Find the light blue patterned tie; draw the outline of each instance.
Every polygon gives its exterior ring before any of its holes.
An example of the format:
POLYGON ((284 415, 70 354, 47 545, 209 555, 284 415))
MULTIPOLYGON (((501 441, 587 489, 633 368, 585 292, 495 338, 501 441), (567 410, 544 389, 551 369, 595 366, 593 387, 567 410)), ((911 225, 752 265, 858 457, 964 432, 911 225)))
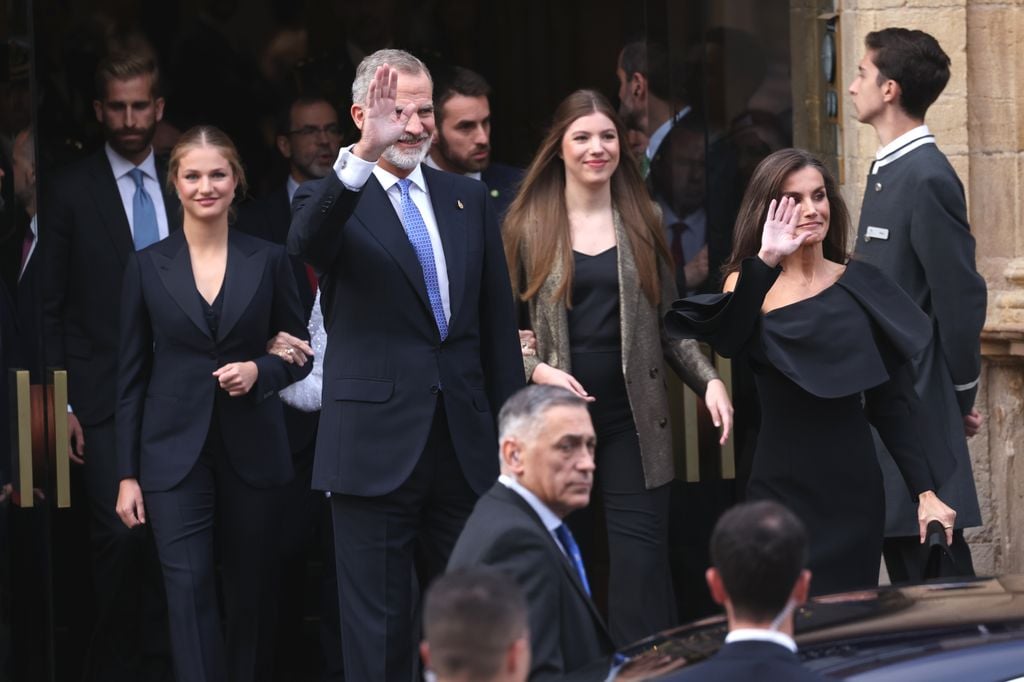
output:
POLYGON ((133 199, 133 239, 136 250, 140 250, 159 240, 159 231, 155 207, 153 202, 143 183, 144 174, 142 170, 136 167, 131 170, 129 174, 135 183, 136 189, 133 199))
POLYGON ((409 194, 411 180, 405 178, 398 181, 401 194, 400 206, 402 224, 420 262, 431 307, 442 341, 446 339, 448 332, 448 325, 443 306, 434 256, 429 234, 422 216, 409 194))
POLYGON ((589 596, 591 593, 581 553, 567 525, 563 524, 554 529, 556 536, 562 545, 573 564, 585 590, 589 596))

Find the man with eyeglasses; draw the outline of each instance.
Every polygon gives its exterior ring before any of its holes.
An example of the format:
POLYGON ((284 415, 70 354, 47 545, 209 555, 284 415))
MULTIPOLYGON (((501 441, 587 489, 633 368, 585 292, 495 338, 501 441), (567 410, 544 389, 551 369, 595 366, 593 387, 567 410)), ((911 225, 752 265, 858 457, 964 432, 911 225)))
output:
MULTIPOLYGON (((311 489, 312 464, 320 411, 307 412, 282 404, 296 475, 287 488, 281 509, 286 530, 282 535, 282 582, 279 627, 279 673, 301 664, 296 659, 306 651, 301 642, 306 561, 309 552, 319 551, 324 566, 334 566, 333 543, 328 519, 329 509, 323 494, 311 489)), ((343 139, 335 106, 322 97, 306 95, 293 98, 281 110, 277 118, 276 148, 289 163, 289 173, 283 185, 259 199, 242 205, 236 227, 243 231, 274 243, 285 244, 291 220, 291 200, 300 184, 323 177, 332 171, 343 139)), ((323 679, 339 679, 341 671, 337 589, 333 571, 327 570, 323 575, 320 604, 320 637, 325 668, 323 679)), ((293 269, 307 321, 311 313, 318 284, 315 273, 297 257, 291 257, 293 269)))

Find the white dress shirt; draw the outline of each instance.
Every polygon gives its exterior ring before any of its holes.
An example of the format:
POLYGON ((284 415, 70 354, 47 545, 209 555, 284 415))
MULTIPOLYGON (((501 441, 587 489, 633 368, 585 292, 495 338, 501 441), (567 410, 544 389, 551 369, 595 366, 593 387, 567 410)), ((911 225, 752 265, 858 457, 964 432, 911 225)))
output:
POLYGON ((795 654, 797 651, 797 646, 793 638, 786 634, 775 630, 762 629, 756 628, 739 628, 729 632, 725 639, 726 644, 744 641, 763 641, 773 643, 786 648, 795 654))
POLYGON ((503 474, 498 477, 499 482, 523 498, 538 515, 547 530, 561 551, 568 557, 565 550, 554 531, 563 524, 562 520, 533 493, 511 477, 503 474))
POLYGON ((662 125, 657 128, 651 136, 645 153, 648 160, 652 160, 665 138, 676 123, 689 114, 692 109, 690 106, 686 106, 672 117, 665 121, 662 125))
POLYGON ((935 138, 927 126, 922 124, 907 132, 878 149, 875 156, 876 160, 872 165, 871 175, 877 173, 878 169, 898 159, 925 144, 935 144, 935 138))
MULTIPOLYGON (((117 153, 108 142, 105 146, 105 151, 115 178, 125 213, 134 239, 134 221, 133 200, 136 190, 136 183, 128 173, 136 167, 129 161, 117 153)), ((159 241, 165 238, 169 235, 169 228, 163 193, 156 169, 154 154, 152 148, 146 159, 137 167, 144 172, 143 185, 153 203, 157 220, 159 241)))
POLYGON ((32 215, 28 228, 33 237, 29 250, 18 274, 18 281, 20 281, 36 249, 38 242, 38 220, 37 215, 32 215))
MULTIPOLYGON (((445 257, 436 220, 423 174, 421 166, 417 165, 407 177, 412 183, 410 187, 410 196, 422 216, 430 238, 445 318, 450 322, 451 316, 449 283, 445 257)), ((399 178, 376 164, 362 159, 353 153, 351 147, 342 148, 334 165, 335 172, 344 186, 351 191, 360 191, 368 180, 371 174, 375 176, 387 194, 401 222, 401 192, 398 186, 399 178)))

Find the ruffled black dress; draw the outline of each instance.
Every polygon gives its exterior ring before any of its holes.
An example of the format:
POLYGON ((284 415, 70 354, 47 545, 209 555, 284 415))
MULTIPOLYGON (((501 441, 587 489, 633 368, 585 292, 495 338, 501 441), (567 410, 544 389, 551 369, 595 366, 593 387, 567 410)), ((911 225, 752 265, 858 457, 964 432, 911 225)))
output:
POLYGON ((874 267, 854 260, 835 284, 807 299, 762 314, 763 299, 782 270, 753 257, 743 262, 734 293, 696 296, 676 302, 665 318, 669 336, 698 339, 710 343, 720 355, 745 357, 754 371, 763 415, 747 491, 750 499, 777 499, 797 514, 808 528, 813 592, 824 593, 876 586, 884 534, 885 502, 882 476, 875 454, 869 423, 875 426, 893 455, 912 495, 935 488, 952 472, 952 458, 933 471, 923 448, 946 447, 929 433, 926 416, 916 410, 917 400, 907 362, 930 342, 931 330, 928 319, 895 283, 874 267))

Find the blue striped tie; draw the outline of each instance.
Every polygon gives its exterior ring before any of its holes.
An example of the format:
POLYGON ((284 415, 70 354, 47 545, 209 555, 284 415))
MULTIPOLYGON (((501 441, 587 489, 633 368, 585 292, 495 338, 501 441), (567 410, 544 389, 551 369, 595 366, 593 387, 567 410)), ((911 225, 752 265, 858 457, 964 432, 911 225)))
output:
POLYGON ((136 250, 140 250, 159 240, 159 231, 155 207, 153 202, 143 183, 144 173, 141 169, 137 167, 128 172, 136 185, 136 189, 133 199, 133 239, 136 250))
POLYGON ((409 194, 411 180, 405 178, 398 181, 401 194, 400 206, 401 212, 401 221, 408 238, 413 246, 422 269, 427 292, 433 313, 442 341, 446 339, 448 332, 448 324, 443 307, 438 276, 429 234, 422 216, 409 194))
POLYGON ((591 592, 582 558, 581 553, 567 525, 563 523, 555 529, 556 535, 574 566, 584 589, 589 596, 591 592))

